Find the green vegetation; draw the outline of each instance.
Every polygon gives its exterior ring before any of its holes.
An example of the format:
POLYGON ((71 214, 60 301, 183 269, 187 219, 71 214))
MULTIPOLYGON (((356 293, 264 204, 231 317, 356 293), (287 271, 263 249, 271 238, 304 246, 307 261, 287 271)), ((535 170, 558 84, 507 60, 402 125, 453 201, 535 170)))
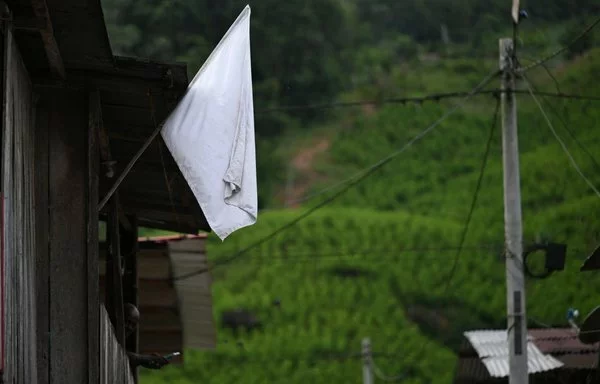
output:
MULTIPOLYGON (((371 337, 377 364, 389 375, 405 373, 405 383, 449 383, 454 375, 455 351, 465 329, 505 326, 505 273, 502 255, 503 213, 500 121, 496 126, 492 147, 464 250, 450 279, 458 245, 476 185, 496 103, 491 95, 477 96, 425 138, 325 208, 237 260, 213 271, 214 318, 218 320, 222 311, 243 306, 258 315, 265 328, 236 335, 220 327, 216 351, 186 351, 186 365, 142 374, 142 383, 337 383, 360 382, 360 359, 347 355, 358 353, 362 337, 371 337)), ((497 38, 512 35, 506 1, 344 0, 263 0, 253 3, 252 33, 260 202, 264 211, 255 226, 239 231, 222 243, 211 235, 208 252, 213 261, 223 260, 288 222, 336 191, 328 191, 296 209, 281 209, 284 198, 299 199, 349 177, 397 149, 445 113, 455 101, 427 102, 420 105, 385 104, 331 110, 260 113, 262 109, 286 105, 399 97, 469 90, 497 67, 497 38)), ((600 303, 591 293, 600 289, 599 275, 578 272, 583 259, 600 241, 599 200, 576 173, 529 96, 518 95, 524 228, 527 243, 542 239, 569 244, 567 268, 545 280, 528 280, 527 302, 531 327, 541 322, 566 327, 565 310, 575 305, 583 314, 600 303)), ((117 52, 166 60, 186 60, 193 74, 246 2, 229 0, 135 2, 131 0, 103 0, 112 44, 117 52)), ((524 4, 531 17, 521 24, 519 57, 524 64, 555 50, 576 36, 593 12, 591 1, 531 0, 524 4)), ((541 100, 557 131, 583 171, 595 185, 600 186, 600 166, 577 144, 581 142, 593 157, 600 149, 598 102, 546 98, 541 100)), ((548 64, 556 82, 540 67, 527 75, 538 90, 600 96, 598 30, 548 64)))

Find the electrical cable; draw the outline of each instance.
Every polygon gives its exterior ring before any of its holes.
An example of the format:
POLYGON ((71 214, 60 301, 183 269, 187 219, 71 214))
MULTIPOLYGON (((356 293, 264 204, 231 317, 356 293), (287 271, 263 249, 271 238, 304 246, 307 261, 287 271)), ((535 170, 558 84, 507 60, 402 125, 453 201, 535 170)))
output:
MULTIPOLYGON (((496 128, 500 106, 500 100, 498 97, 493 116, 491 127, 483 157, 479 175, 467 218, 465 222, 456 255, 455 254, 453 265, 449 274, 445 279, 445 284, 439 284, 444 286, 445 293, 450 287, 456 272, 461 253, 464 246, 464 243, 476 204, 479 193, 481 189, 482 182, 491 149, 491 146, 496 128)), ((418 352, 419 355, 425 350, 431 341, 430 339, 423 343, 418 352)))
POLYGON ((557 56, 564 52, 570 48, 593 29, 600 21, 600 17, 599 17, 587 27, 577 36, 569 43, 558 50, 547 56, 539 60, 538 60, 531 64, 518 70, 519 73, 524 73, 530 70, 539 66, 557 56))
POLYGON ((401 380, 407 377, 407 374, 400 374, 392 376, 389 376, 383 373, 383 372, 375 363, 374 359, 370 358, 369 362, 370 362, 371 367, 377 378, 383 381, 388 382, 396 382, 401 380))
POLYGON ((445 291, 449 288, 455 274, 460 259, 460 255, 464 244, 476 205, 487 165, 491 148, 491 146, 496 128, 500 106, 500 100, 498 97, 487 142, 477 182, 466 221, 464 225, 459 244, 460 244, 455 257, 452 267, 448 276, 446 279, 445 291))
MULTIPOLYGON (((273 264, 276 260, 285 263, 295 263, 299 264, 306 263, 313 263, 321 261, 355 262, 368 260, 371 263, 377 263, 381 261, 407 260, 416 257, 424 259, 428 259, 444 257, 447 255, 438 255, 442 252, 455 252, 456 248, 448 249, 430 249, 431 254, 423 255, 424 250, 385 251, 362 252, 355 252, 328 254, 315 254, 311 256, 305 256, 293 257, 282 255, 265 256, 263 253, 258 258, 250 255, 244 260, 248 264, 273 264), (361 255, 368 255, 371 257, 358 257, 361 255), (403 252, 410 252, 410 254, 406 254, 403 252)), ((493 249, 481 248, 474 248, 472 249, 483 251, 489 251, 493 249)), ((498 255, 501 255, 501 248, 497 248, 498 255)), ((480 252, 472 255, 481 256, 480 252)))
POLYGON ((581 170, 565 144, 556 131, 544 109, 538 99, 535 95, 528 80, 526 76, 524 76, 523 79, 533 99, 537 105, 547 124, 553 134, 561 146, 563 150, 571 162, 573 167, 581 177, 595 193, 600 198, 600 192, 591 182, 584 174, 581 170))
MULTIPOLYGON (((298 199, 292 200, 287 202, 288 205, 292 205, 304 203, 311 200, 332 190, 346 183, 353 178, 368 168, 366 168, 356 173, 350 177, 334 183, 319 190, 315 192, 306 195, 298 199)), ((534 92, 535 94, 545 96, 562 97, 558 95, 562 95, 566 98, 572 98, 574 95, 569 95, 558 93, 559 94, 554 94, 546 92, 534 92)), ((520 91, 516 91, 515 93, 525 93, 530 94, 525 90, 520 91)), ((267 210, 262 210, 262 212, 269 211, 273 209, 269 209, 267 210)), ((596 99, 600 102, 600 96, 596 99)), ((587 150, 585 151, 591 156, 587 150)), ((582 146, 582 144, 579 145, 582 146)))
POLYGON ((452 108, 428 127, 403 146, 380 160, 363 172, 350 179, 344 187, 331 196, 314 206, 266 236, 253 243, 239 252, 226 259, 214 264, 212 268, 205 268, 178 276, 171 278, 172 281, 177 281, 205 273, 216 267, 228 264, 247 253, 251 250, 269 241, 279 234, 291 228, 304 219, 325 206, 329 204, 350 189, 357 185, 382 167, 407 150, 415 143, 424 137, 436 128, 450 116, 464 106, 471 96, 481 90, 495 78, 501 71, 496 70, 484 78, 471 92, 452 108))
MULTIPOLYGON (((592 154, 576 136, 562 117, 556 110, 552 104, 546 99, 542 96, 542 100, 548 108, 558 119, 561 123, 564 129, 580 148, 591 160, 596 168, 597 171, 600 172, 600 165, 596 159, 592 154)), ((539 95, 534 84, 530 80, 530 84, 534 92, 539 95)), ((545 67, 550 77, 554 78, 554 77, 547 67, 543 66, 545 67)), ((558 82, 554 79, 555 83, 558 89, 558 82)))
MULTIPOLYGON (((463 92, 453 92, 432 94, 421 97, 401 97, 385 98, 377 100, 360 100, 345 102, 336 102, 317 104, 295 105, 291 105, 260 109, 255 110, 256 115, 273 113, 274 112, 288 112, 310 110, 323 110, 341 108, 350 108, 371 105, 400 104, 405 104, 412 103, 421 104, 428 101, 438 102, 444 99, 461 98, 465 97, 470 94, 467 90, 463 92)), ((560 92, 555 93, 551 92, 536 92, 536 94, 555 98, 595 101, 600 101, 600 96, 595 96, 571 94, 567 94, 560 92)), ((494 96, 503 92, 501 89, 490 89, 486 90, 481 90, 473 95, 492 95, 494 96)), ((513 93, 527 93, 526 91, 518 90, 514 90, 513 93)))

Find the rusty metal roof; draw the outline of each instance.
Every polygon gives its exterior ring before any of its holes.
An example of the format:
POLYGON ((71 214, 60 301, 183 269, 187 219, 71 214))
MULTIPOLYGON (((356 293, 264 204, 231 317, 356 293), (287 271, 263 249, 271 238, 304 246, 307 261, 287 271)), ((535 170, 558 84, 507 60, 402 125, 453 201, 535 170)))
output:
POLYGON ((567 328, 550 328, 546 329, 533 329, 529 331, 530 336, 532 336, 537 347, 543 352, 555 355, 572 354, 587 354, 591 353, 595 354, 599 349, 600 343, 598 343, 591 345, 580 342, 576 333, 573 329, 567 328))
MULTIPOLYGON (((119 174, 155 129, 169 114, 187 89, 188 81, 186 64, 162 63, 145 59, 114 56, 109 41, 100 0, 6 0, 12 13, 16 39, 34 86, 38 88, 64 89, 86 91, 99 90, 103 125, 109 140, 111 160, 116 162, 115 175, 119 174), (62 79, 53 75, 52 66, 57 63, 64 67, 65 75, 62 79), (48 50, 53 54, 53 61, 48 55, 48 50)), ((210 231, 206 218, 168 150, 159 136, 138 161, 119 189, 119 199, 123 213, 136 215, 141 226, 194 234, 201 230, 210 231)), ((100 197, 104 196, 115 180, 104 177, 105 169, 100 167, 100 197)))

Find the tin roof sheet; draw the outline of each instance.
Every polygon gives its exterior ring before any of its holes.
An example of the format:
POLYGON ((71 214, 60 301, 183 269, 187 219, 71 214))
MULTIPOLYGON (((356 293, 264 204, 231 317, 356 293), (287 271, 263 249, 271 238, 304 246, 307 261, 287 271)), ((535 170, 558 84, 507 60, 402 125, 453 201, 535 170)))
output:
MULTIPOLYGON (((470 342, 485 366, 491 377, 506 377, 509 373, 507 331, 503 330, 499 331, 495 330, 483 330, 479 331, 472 331, 463 333, 470 342)), ((539 349, 533 342, 533 337, 529 334, 527 343, 528 353, 528 370, 529 374, 543 372, 562 367, 563 363, 550 355, 542 353, 539 349)))

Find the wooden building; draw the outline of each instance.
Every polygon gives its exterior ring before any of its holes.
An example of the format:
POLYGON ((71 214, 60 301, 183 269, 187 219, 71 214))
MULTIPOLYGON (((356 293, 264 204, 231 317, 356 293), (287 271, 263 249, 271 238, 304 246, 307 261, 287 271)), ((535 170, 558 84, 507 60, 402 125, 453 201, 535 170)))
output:
MULTIPOLYGON (((123 301, 135 300, 137 224, 192 234, 209 229, 202 212, 169 153, 159 140, 154 141, 106 208, 98 213, 98 203, 142 143, 168 114, 185 91, 188 82, 185 65, 164 64, 139 59, 116 57, 112 53, 99 0, 8 0, 1 4, 2 131, 2 251, 0 267, 2 309, 0 323, 0 366, 2 382, 14 384, 66 384, 132 382, 124 354, 123 301), (98 229, 99 215, 109 223, 106 293, 99 290, 99 256, 98 229), (106 311, 101 304, 101 296, 106 298, 106 311)), ((127 347, 133 350, 137 344, 134 340, 127 347)))
MULTIPOLYGON (((216 334, 212 308, 211 277, 209 273, 200 274, 184 280, 171 282, 170 277, 183 275, 188 272, 202 270, 208 266, 206 256, 206 235, 188 235, 186 236, 167 236, 143 238, 138 239, 136 280, 137 294, 137 305, 141 314, 138 340, 139 352, 144 354, 157 353, 163 355, 174 352, 182 352, 181 356, 173 360, 172 363, 181 363, 185 357, 185 349, 211 349, 216 347, 216 334)), ((100 291, 104 292, 106 271, 103 262, 106 258, 106 245, 100 244, 100 291)))

